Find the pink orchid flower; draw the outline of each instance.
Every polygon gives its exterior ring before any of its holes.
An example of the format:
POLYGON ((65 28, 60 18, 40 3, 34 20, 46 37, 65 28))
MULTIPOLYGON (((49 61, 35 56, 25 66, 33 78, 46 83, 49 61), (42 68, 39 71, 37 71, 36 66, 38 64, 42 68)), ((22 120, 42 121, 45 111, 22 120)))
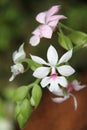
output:
POLYGON ((36 18, 36 19, 40 24, 32 33, 33 35, 30 39, 30 44, 33 46, 35 46, 39 44, 40 40, 40 39, 44 37, 45 38, 51 39, 53 32, 55 29, 60 19, 62 19, 67 18, 63 15, 57 15, 56 13, 59 11, 60 7, 59 5, 54 5, 56 6, 53 6, 47 11, 42 12, 37 15, 36 18))

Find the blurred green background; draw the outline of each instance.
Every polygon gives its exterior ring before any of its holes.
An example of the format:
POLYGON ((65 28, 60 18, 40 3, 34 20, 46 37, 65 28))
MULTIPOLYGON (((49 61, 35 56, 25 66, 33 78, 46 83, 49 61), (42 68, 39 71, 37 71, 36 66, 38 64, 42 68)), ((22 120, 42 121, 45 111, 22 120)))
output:
MULTIPOLYGON (((10 67, 13 63, 12 62, 12 55, 13 51, 17 50, 22 43, 25 42, 25 49, 27 53, 28 57, 30 52, 31 53, 37 55, 41 55, 44 59, 48 47, 51 43, 52 44, 58 49, 60 56, 64 50, 59 46, 58 46, 56 33, 54 33, 53 38, 50 40, 46 39, 42 39, 40 45, 36 47, 31 47, 28 43, 31 36, 31 32, 36 28, 38 24, 35 20, 35 16, 40 12, 48 9, 52 6, 58 4, 62 5, 61 9, 59 13, 64 15, 68 17, 69 18, 65 20, 62 22, 71 28, 86 32, 87 34, 87 1, 81 0, 0 0, 0 107, 1 105, 0 109, 0 117, 5 117, 11 119, 11 114, 13 113, 9 113, 10 117, 6 114, 6 110, 9 111, 8 104, 5 106, 6 103, 8 103, 11 97, 9 93, 13 92, 14 90, 18 85, 27 84, 29 83, 31 76, 30 77, 31 72, 27 72, 26 74, 18 76, 12 83, 9 83, 9 77, 11 76, 10 67), (42 51, 43 47, 45 49, 42 51)), ((71 62, 73 65, 79 72, 87 70, 87 48, 82 49, 82 50, 77 52, 75 56, 74 55, 71 62)), ((12 106, 13 106, 13 102, 10 102, 12 106)), ((13 119, 13 114, 12 117, 13 119)))

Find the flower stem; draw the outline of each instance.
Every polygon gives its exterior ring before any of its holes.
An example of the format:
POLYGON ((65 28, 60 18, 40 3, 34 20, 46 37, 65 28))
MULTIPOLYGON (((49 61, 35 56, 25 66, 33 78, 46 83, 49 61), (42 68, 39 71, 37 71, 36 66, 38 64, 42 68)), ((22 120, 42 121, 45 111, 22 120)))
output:
POLYGON ((73 29, 59 22, 59 26, 60 26, 65 29, 72 32, 73 31, 75 31, 73 29))
POLYGON ((40 79, 36 79, 35 82, 32 83, 27 86, 30 91, 31 87, 32 89, 34 85, 39 83, 40 81, 40 79))

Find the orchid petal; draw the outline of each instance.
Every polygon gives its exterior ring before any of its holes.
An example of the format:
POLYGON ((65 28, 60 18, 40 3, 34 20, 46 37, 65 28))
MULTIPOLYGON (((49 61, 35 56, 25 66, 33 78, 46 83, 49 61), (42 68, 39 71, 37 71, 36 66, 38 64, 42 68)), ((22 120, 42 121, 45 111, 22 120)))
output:
POLYGON ((53 82, 51 79, 50 86, 48 88, 50 92, 58 91, 58 85, 55 79, 53 82))
POLYGON ((24 68, 22 64, 18 63, 12 66, 11 67, 12 76, 11 77, 9 80, 10 81, 12 81, 16 76, 17 75, 24 72, 24 68))
POLYGON ((20 61, 20 60, 25 58, 26 55, 23 48, 24 46, 24 42, 19 48, 19 50, 14 52, 12 58, 13 56, 13 60, 15 64, 16 63, 20 61))
POLYGON ((45 16, 49 17, 53 15, 59 11, 60 7, 60 5, 54 5, 56 6, 52 6, 47 12, 47 15, 45 16))
POLYGON ((48 38, 49 40, 52 36, 53 31, 52 31, 51 27, 50 27, 47 25, 41 25, 40 27, 41 37, 48 38))
POLYGON ((70 97, 68 96, 64 96, 66 97, 61 98, 63 97, 56 98, 52 98, 52 101, 56 103, 61 103, 68 99, 70 97))
POLYGON ((48 77, 44 77, 46 78, 43 78, 40 84, 41 84, 42 88, 46 87, 50 82, 50 78, 48 77))
POLYGON ((49 24, 48 24, 52 29, 54 31, 58 23, 58 20, 54 20, 56 21, 49 22, 49 24))
POLYGON ((64 96, 64 94, 61 88, 59 86, 57 91, 55 91, 51 92, 55 95, 60 96, 64 96))
POLYGON ((53 15, 55 16, 51 16, 48 20, 48 22, 49 20, 48 25, 54 28, 56 27, 60 19, 62 19, 67 18, 63 15, 53 15))
POLYGON ((80 85, 80 83, 76 80, 75 80, 72 82, 74 90, 78 91, 86 87, 86 85, 80 85))
POLYGON ((47 58, 51 66, 52 65, 56 65, 58 60, 58 55, 56 49, 51 45, 48 49, 47 54, 47 58))
POLYGON ((59 84, 63 87, 67 87, 68 83, 65 77, 61 76, 58 76, 57 80, 58 84, 59 84))
POLYGON ((58 63, 59 64, 64 63, 68 61, 69 61, 72 56, 72 49, 70 50, 63 55, 60 59, 58 63))
POLYGON ((69 95, 73 97, 74 102, 75 110, 77 110, 78 105, 76 97, 72 94, 70 93, 69 95))
POLYGON ((34 36, 31 37, 29 43, 33 46, 34 46, 38 45, 40 41, 40 37, 34 35, 34 36))
POLYGON ((15 76, 13 74, 9 79, 10 82, 14 80, 15 76))
POLYGON ((18 63, 12 66, 11 67, 11 71, 14 75, 18 75, 19 73, 23 73, 24 72, 24 68, 22 64, 18 63))
POLYGON ((43 12, 39 13, 36 17, 36 19, 39 23, 44 24, 45 24, 45 22, 46 12, 43 12))
POLYGON ((46 61, 41 58, 37 56, 31 55, 30 55, 33 61, 34 61, 40 64, 49 65, 45 62, 46 61))
POLYGON ((39 37, 40 35, 40 26, 39 26, 31 33, 39 37))
POLYGON ((50 70, 50 68, 48 67, 40 67, 38 68, 34 71, 33 76, 37 78, 43 78, 49 74, 50 70))
POLYGON ((67 65, 63 65, 59 67, 57 67, 59 73, 65 76, 69 76, 73 74, 74 72, 75 74, 75 71, 71 66, 67 65))

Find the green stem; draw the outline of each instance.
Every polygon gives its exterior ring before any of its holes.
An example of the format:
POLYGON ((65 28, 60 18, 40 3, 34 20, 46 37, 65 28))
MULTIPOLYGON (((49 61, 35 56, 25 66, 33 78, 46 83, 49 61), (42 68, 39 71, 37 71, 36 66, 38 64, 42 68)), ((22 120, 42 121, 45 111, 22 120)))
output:
POLYGON ((72 32, 73 31, 75 31, 73 29, 59 22, 59 26, 60 26, 65 29, 72 32))
POLYGON ((36 79, 36 81, 35 82, 30 84, 27 86, 30 91, 31 87, 32 89, 34 85, 39 83, 41 79, 36 79))
POLYGON ((38 84, 39 83, 41 79, 37 79, 34 83, 34 84, 38 84))

